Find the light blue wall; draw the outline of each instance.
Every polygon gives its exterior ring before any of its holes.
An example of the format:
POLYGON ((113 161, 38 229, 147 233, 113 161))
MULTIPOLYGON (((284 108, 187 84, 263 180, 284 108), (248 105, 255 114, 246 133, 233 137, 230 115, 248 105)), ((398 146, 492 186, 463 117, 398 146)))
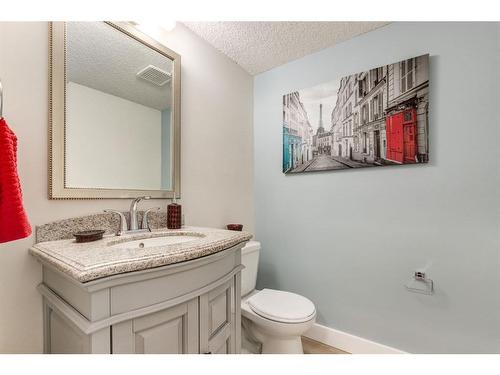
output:
POLYGON ((162 189, 170 190, 171 186, 171 109, 164 109, 161 114, 161 156, 162 160, 161 167, 161 179, 162 189))
POLYGON ((258 282, 259 287, 272 287, 301 293, 315 302, 318 310, 318 321, 322 324, 410 352, 500 352, 500 38, 500 23, 396 23, 258 75, 254 83, 254 125, 256 237, 263 245, 258 282), (343 76, 430 52, 430 163, 426 165, 362 169, 286 176, 281 172, 282 143, 282 95, 343 76), (416 268, 423 268, 435 282, 436 295, 430 296, 408 293, 403 286, 416 268))

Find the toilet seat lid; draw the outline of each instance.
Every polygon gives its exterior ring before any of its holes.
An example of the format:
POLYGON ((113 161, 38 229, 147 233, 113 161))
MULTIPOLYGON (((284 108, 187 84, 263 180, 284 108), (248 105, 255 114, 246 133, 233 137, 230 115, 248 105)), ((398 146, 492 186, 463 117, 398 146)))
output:
POLYGON ((315 315, 315 306, 310 300, 300 295, 294 293, 269 289, 264 289, 249 298, 247 302, 251 309, 257 314, 265 318, 275 321, 287 323, 298 323, 310 320, 315 315))

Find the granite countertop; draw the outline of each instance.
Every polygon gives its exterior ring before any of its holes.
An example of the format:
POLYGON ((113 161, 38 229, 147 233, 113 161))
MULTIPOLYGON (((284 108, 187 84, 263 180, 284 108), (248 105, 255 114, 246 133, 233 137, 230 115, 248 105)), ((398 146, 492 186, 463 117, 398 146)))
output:
POLYGON ((247 232, 241 232, 210 228, 184 227, 177 230, 157 229, 150 232, 124 235, 119 237, 112 235, 107 235, 101 240, 85 243, 78 243, 73 239, 67 239, 37 243, 30 248, 30 253, 42 262, 52 266, 82 283, 118 274, 148 269, 191 260, 219 252, 251 239, 252 235, 247 232), (167 245, 140 248, 112 247, 118 243, 168 235, 187 235, 200 237, 191 241, 167 245))

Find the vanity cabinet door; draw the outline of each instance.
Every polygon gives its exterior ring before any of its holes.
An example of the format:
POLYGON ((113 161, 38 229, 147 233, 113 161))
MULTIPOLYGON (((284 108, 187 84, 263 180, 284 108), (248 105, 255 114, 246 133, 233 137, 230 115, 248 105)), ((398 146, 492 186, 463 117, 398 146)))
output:
POLYGON ((236 320, 234 279, 205 294, 200 297, 200 352, 208 354, 225 354, 238 352, 240 345, 237 345, 236 340, 237 335, 235 322, 236 320))
POLYGON ((113 353, 163 354, 174 354, 199 353, 198 297, 185 303, 154 313, 117 324, 112 326, 112 343, 113 353))

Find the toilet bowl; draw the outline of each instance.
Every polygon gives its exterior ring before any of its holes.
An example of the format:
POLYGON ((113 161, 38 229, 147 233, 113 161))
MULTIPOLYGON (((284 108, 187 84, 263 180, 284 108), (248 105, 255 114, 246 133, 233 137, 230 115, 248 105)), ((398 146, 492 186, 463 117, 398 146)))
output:
POLYGON ((316 312, 314 304, 303 296, 289 292, 271 289, 255 290, 259 254, 260 250, 260 243, 256 241, 249 241, 242 250, 242 264, 246 267, 242 272, 242 300, 241 304, 242 322, 243 349, 252 352, 247 343, 257 343, 261 348, 261 353, 278 353, 299 354, 303 353, 301 337, 315 322, 316 312))

